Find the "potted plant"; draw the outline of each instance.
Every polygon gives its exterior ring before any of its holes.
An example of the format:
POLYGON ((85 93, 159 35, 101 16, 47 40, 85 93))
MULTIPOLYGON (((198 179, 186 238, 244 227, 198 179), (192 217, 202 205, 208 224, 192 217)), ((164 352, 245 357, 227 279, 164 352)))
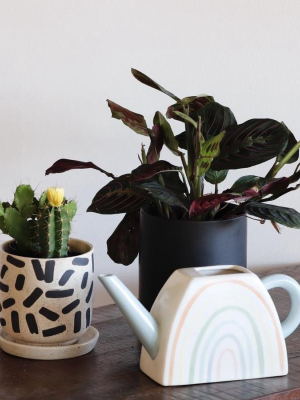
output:
POLYGON ((29 185, 19 185, 16 190, 12 204, 5 202, 0 203, 0 230, 15 239, 2 244, 0 250, 1 267, 0 278, 0 319, 1 327, 0 344, 3 350, 15 355, 28 358, 66 358, 84 354, 92 349, 98 334, 91 332, 95 341, 88 340, 88 345, 84 342, 75 346, 57 347, 73 344, 83 337, 89 328, 92 314, 93 270, 93 247, 89 243, 76 239, 69 239, 71 228, 71 222, 76 213, 77 207, 76 202, 65 200, 64 190, 59 188, 50 188, 37 198, 29 185))
POLYGON ((127 265, 133 262, 139 252, 140 263, 139 290, 141 302, 149 309, 160 289, 172 272, 179 268, 209 265, 236 264, 246 267, 247 237, 247 215, 256 217, 261 221, 269 220, 278 231, 277 223, 300 229, 300 214, 293 209, 276 206, 269 202, 299 187, 294 185, 300 178, 299 164, 291 176, 278 178, 277 174, 285 164, 298 161, 300 144, 285 124, 271 119, 254 119, 238 124, 231 110, 215 101, 212 96, 204 95, 180 98, 171 93, 142 73, 133 69, 133 76, 141 82, 170 96, 176 102, 167 109, 166 117, 183 122, 183 132, 175 136, 169 123, 162 113, 157 111, 154 116, 152 129, 148 127, 143 116, 108 100, 113 118, 119 119, 136 133, 148 137, 151 142, 146 152, 143 144, 139 160, 141 165, 129 173, 116 177, 91 162, 60 159, 47 170, 46 174, 64 172, 72 169, 93 168, 113 179, 97 193, 87 211, 103 214, 126 213, 123 219, 107 242, 109 256, 117 263, 127 265), (265 177, 246 175, 237 180, 229 189, 219 193, 218 184, 225 180, 229 170, 248 168, 272 159, 275 163, 265 177), (166 161, 160 160, 160 153, 164 145, 181 161, 182 166, 175 166, 166 161), (207 193, 204 185, 206 181, 214 185, 214 193, 207 193))

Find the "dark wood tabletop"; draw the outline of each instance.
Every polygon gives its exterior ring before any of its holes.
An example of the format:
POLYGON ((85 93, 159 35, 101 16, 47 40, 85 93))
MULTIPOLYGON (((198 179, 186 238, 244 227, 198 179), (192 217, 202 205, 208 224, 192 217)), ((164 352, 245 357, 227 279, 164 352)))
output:
MULTIPOLYGON (((208 400, 212 399, 229 400, 236 399, 240 400, 257 399, 279 400, 286 399, 300 399, 300 327, 287 339, 287 345, 289 361, 289 375, 282 377, 239 381, 175 387, 162 387, 154 382, 139 370, 139 360, 140 344, 115 305, 111 305, 94 309, 93 326, 100 331, 100 337, 95 349, 87 355, 73 359, 54 361, 40 361, 28 360, 11 356, 0 350, 0 400, 20 399, 33 400, 39 399, 68 400, 80 400, 99 399, 112 400, 125 399, 136 400, 140 399, 151 400, 184 400, 201 399, 208 400)), ((288 295, 281 289, 275 289, 270 292, 281 318, 285 318, 289 310, 290 302, 288 295)), ((300 267, 277 269, 276 273, 284 273, 293 277, 300 283, 300 267)))

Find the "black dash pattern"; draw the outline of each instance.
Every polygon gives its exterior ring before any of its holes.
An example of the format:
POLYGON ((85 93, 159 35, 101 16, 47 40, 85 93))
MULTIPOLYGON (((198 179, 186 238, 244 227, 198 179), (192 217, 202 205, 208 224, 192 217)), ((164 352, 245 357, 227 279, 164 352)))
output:
POLYGON ((73 270, 68 270, 64 272, 64 273, 61 277, 58 283, 59 283, 60 286, 64 286, 68 281, 72 275, 73 275, 75 271, 73 270))
POLYGON ((18 268, 23 268, 25 266, 25 262, 10 255, 7 256, 7 261, 11 264, 18 268))
POLYGON ((1 279, 3 279, 5 275, 8 270, 8 267, 4 264, 2 267, 0 275, 1 277, 1 279))
POLYGON ((62 333, 66 330, 66 326, 65 325, 61 325, 59 326, 45 330, 42 331, 43 336, 46 337, 50 337, 62 333))
POLYGON ((23 289, 25 281, 25 276, 23 274, 19 274, 16 279, 15 286, 16 290, 21 291, 23 289))
POLYGON ((38 328, 35 317, 33 314, 29 313, 30 314, 26 314, 26 320, 29 330, 31 334, 37 334, 39 333, 38 328))
POLYGON ((55 321, 59 318, 59 314, 56 313, 44 307, 42 307, 39 311, 39 313, 49 320, 54 321, 55 321))
POLYGON ((23 301, 23 305, 27 308, 29 308, 40 298, 43 293, 43 290, 39 288, 35 288, 31 294, 23 301))
POLYGON ((67 314, 71 312, 73 310, 79 305, 80 301, 78 298, 77 300, 75 300, 63 308, 62 311, 63 314, 67 314))
POLYGON ((63 298, 72 296, 74 292, 74 289, 68 289, 64 290, 53 290, 47 291, 45 295, 46 295, 47 298, 63 298))
POLYGON ((86 303, 89 303, 92 295, 93 289, 93 282, 92 280, 91 284, 88 294, 86 298, 86 303))
POLYGON ((74 316, 74 333, 78 333, 81 329, 81 311, 77 311, 74 316))
POLYGON ((13 298, 9 298, 3 301, 3 308, 6 309, 14 305, 15 304, 15 300, 13 298))

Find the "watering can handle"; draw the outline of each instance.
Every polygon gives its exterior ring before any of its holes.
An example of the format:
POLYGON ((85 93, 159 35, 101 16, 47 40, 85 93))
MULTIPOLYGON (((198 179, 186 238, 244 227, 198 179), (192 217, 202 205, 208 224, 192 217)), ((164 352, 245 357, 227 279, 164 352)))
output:
POLYGON ((291 301, 291 309, 289 314, 285 320, 281 324, 284 337, 285 338, 292 334, 298 326, 300 322, 300 286, 296 280, 286 275, 282 274, 275 274, 262 278, 262 282, 267 290, 274 288, 282 288, 286 290, 289 294, 291 301))

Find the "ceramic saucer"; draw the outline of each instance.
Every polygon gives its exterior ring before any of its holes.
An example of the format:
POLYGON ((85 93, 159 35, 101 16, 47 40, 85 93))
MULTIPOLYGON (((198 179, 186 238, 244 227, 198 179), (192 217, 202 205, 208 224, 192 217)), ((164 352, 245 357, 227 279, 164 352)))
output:
POLYGON ((93 350, 99 338, 99 332, 94 327, 90 326, 86 332, 81 336, 75 344, 60 346, 47 346, 29 345, 17 343, 6 333, 1 328, 0 333, 0 348, 7 353, 16 356, 29 359, 42 360, 53 360, 73 358, 86 354, 93 350))

